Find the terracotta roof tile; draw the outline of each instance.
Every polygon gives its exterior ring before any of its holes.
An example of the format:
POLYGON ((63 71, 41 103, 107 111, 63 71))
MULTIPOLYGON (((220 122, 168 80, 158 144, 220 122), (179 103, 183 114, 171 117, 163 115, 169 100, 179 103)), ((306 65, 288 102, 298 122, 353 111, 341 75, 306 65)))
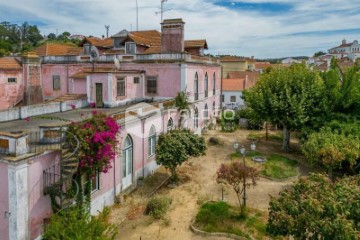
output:
POLYGON ((257 80, 257 79, 260 75, 261 74, 257 72, 241 71, 230 71, 229 73, 228 71, 228 76, 226 77, 231 78, 238 78, 236 79, 240 78, 245 79, 247 74, 249 80, 257 80))
POLYGON ((95 37, 87 37, 83 40, 83 44, 85 42, 91 43, 90 44, 97 47, 108 48, 112 48, 113 46, 113 39, 111 38, 105 38, 103 39, 95 37))
POLYGON ((159 45, 160 47, 161 39, 161 33, 156 30, 148 30, 146 31, 137 31, 129 32, 129 38, 135 42, 136 44, 150 47, 154 45, 159 45))
POLYGON ((13 57, 2 57, 4 58, 0 58, 0 69, 13 70, 21 70, 22 68, 21 64, 13 57))
POLYGON ((39 56, 58 56, 75 55, 79 55, 83 52, 83 48, 79 47, 76 47, 69 45, 58 43, 46 43, 38 47, 34 50, 39 56))
POLYGON ((271 63, 267 62, 255 62, 255 69, 265 69, 271 66, 271 63))
POLYGON ((242 91, 244 88, 244 79, 234 79, 226 78, 228 79, 223 79, 222 88, 223 91, 242 91))
POLYGON ((207 49, 208 49, 207 43, 205 39, 201 39, 203 40, 185 40, 185 48, 202 48, 200 47, 207 49))

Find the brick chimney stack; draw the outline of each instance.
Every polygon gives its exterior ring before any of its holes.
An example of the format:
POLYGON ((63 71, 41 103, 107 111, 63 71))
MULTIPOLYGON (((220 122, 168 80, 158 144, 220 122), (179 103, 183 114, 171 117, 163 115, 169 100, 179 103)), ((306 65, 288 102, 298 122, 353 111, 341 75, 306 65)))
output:
POLYGON ((185 21, 184 23, 182 19, 166 19, 160 24, 162 25, 161 36, 161 53, 171 53, 175 52, 179 53, 180 52, 184 52, 184 29, 185 21))

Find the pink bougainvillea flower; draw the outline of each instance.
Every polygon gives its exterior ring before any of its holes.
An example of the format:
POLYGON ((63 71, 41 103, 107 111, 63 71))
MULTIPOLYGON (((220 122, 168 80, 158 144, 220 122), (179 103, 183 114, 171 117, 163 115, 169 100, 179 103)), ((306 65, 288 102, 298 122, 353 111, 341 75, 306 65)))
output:
POLYGON ((89 106, 91 107, 89 108, 95 108, 96 107, 96 103, 94 102, 90 102, 89 106))
POLYGON ((31 121, 31 117, 26 117, 24 120, 28 122, 31 121))
POLYGON ((76 105, 74 104, 70 104, 70 106, 72 109, 76 109, 76 105))

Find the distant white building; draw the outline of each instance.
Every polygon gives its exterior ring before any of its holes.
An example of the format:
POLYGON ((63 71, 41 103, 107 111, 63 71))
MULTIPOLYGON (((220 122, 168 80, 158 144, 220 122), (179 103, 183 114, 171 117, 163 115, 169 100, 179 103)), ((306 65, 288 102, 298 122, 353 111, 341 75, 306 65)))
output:
POLYGON ((337 58, 342 58, 346 57, 353 61, 354 61, 359 58, 360 58, 360 46, 357 40, 355 40, 351 43, 347 43, 345 39, 343 39, 342 42, 342 44, 336 47, 332 48, 328 50, 328 53, 337 58))
POLYGON ((290 64, 295 63, 299 63, 301 62, 297 60, 292 58, 288 58, 284 59, 280 62, 283 64, 290 64))

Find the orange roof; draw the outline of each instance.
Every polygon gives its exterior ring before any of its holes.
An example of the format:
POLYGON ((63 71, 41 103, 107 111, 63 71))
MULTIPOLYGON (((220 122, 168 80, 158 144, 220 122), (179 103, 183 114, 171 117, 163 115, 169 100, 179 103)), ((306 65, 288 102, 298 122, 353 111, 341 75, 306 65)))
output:
POLYGON ((105 38, 103 39, 95 37, 85 37, 83 41, 83 42, 87 42, 94 46, 98 47, 107 48, 111 48, 113 45, 113 39, 111 38, 105 38))
POLYGON ((244 88, 244 79, 235 79, 225 78, 227 79, 223 79, 222 88, 223 91, 242 91, 244 88))
POLYGON ((208 49, 207 43, 205 39, 201 39, 203 40, 185 40, 185 48, 199 48, 204 47, 202 48, 208 49))
POLYGON ((255 69, 266 69, 266 68, 271 66, 271 63, 269 62, 255 62, 255 69))
POLYGON ((21 64, 13 57, 2 57, 4 58, 0 58, 0 69, 13 70, 21 70, 21 64))
POLYGON ((133 40, 136 44, 147 46, 149 47, 153 45, 160 45, 161 39, 161 33, 156 30, 147 30, 145 31, 137 31, 129 32, 129 38, 133 40))
POLYGON ((260 75, 261 74, 257 72, 243 71, 230 71, 229 73, 228 71, 228 76, 226 77, 231 78, 241 78, 245 79, 246 77, 247 75, 248 77, 248 79, 253 80, 253 79, 256 80, 260 75))
POLYGON ((75 47, 70 45, 59 43, 46 43, 38 47, 34 50, 38 56, 58 56, 75 55, 79 55, 82 53, 83 49, 80 47, 75 47))

